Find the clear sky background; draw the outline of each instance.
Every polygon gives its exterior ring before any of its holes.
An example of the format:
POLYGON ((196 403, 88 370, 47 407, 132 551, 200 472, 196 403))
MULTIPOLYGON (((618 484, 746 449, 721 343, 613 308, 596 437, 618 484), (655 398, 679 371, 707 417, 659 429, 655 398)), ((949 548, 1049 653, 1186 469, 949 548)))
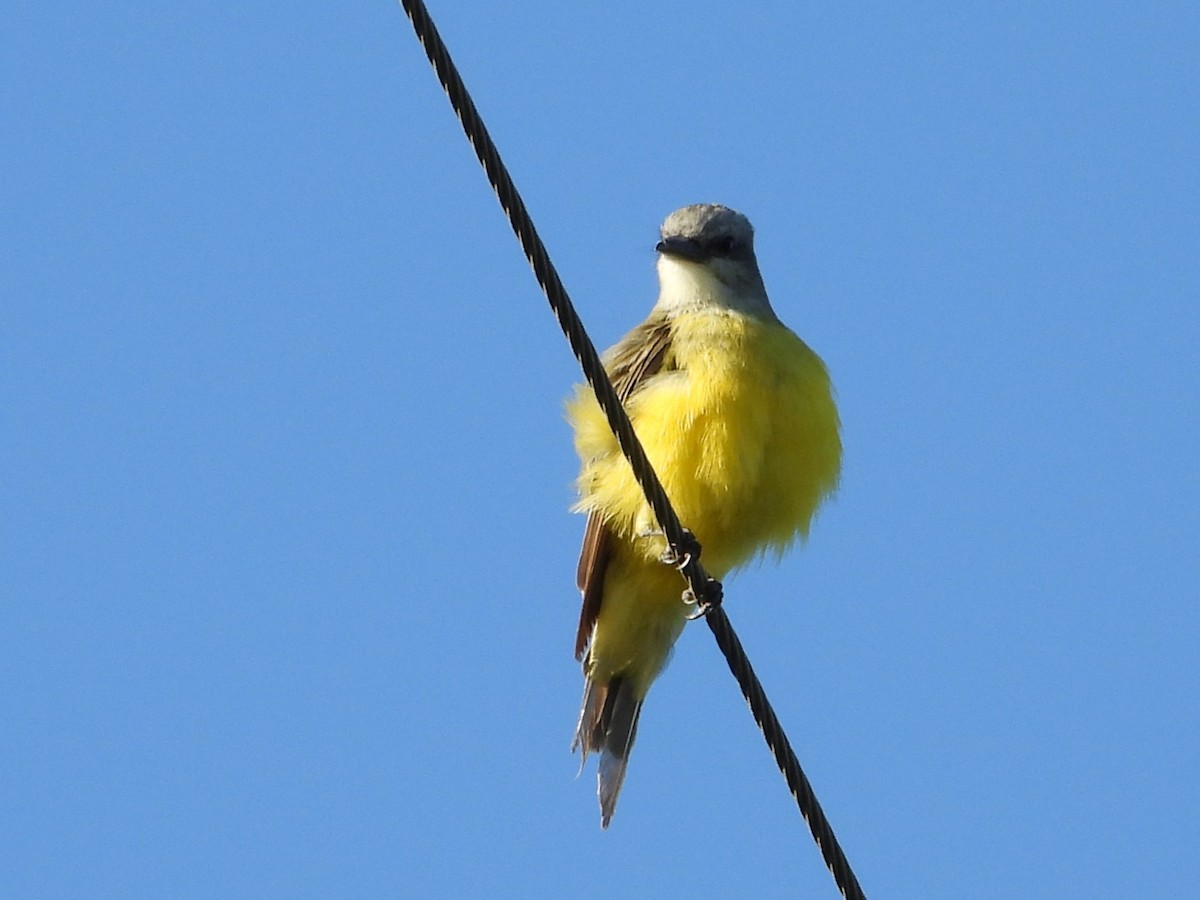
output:
MULTIPOLYGON (((833 883, 704 625, 690 626, 650 700, 613 828, 600 832, 591 770, 579 778, 568 748, 582 683, 572 652, 579 517, 569 515, 575 463, 561 404, 579 373, 398 5, 388 4, 18 3, 0 36, 0 896, 16 898, 570 897, 836 897, 833 883)), ((869 896, 881 898, 1185 897, 1199 884, 1200 423, 1200 7, 1195 3, 444 3, 430 6, 596 343, 606 347, 644 316, 655 296, 653 245, 661 218, 686 202, 721 201, 749 214, 776 310, 831 366, 844 419, 845 477, 805 548, 727 582, 728 611, 869 896)))

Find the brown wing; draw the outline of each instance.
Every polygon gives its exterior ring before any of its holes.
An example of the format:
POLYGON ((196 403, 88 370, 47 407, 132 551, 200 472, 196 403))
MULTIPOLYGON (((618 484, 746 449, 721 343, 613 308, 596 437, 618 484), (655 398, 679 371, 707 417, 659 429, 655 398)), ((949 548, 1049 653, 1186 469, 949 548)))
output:
MULTIPOLYGON (((606 368, 619 399, 624 404, 645 381, 659 372, 674 368, 671 350, 671 332, 669 319, 660 314, 653 315, 626 335, 606 356, 606 368)), ((577 584, 582 594, 582 607, 575 645, 575 658, 582 659, 600 611, 606 567, 611 554, 611 533, 600 513, 592 512, 587 519, 577 572, 577 584)))

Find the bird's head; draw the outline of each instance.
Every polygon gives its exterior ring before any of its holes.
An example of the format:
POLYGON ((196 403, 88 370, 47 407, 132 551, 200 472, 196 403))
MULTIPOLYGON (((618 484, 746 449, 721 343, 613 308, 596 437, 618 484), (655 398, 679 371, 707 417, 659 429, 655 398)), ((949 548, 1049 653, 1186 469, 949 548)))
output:
POLYGON ((714 304, 749 312, 761 312, 770 308, 753 249, 753 229, 748 219, 737 211, 715 204, 697 204, 684 207, 670 214, 661 227, 660 240, 656 245, 661 292, 659 303, 673 309, 714 304))

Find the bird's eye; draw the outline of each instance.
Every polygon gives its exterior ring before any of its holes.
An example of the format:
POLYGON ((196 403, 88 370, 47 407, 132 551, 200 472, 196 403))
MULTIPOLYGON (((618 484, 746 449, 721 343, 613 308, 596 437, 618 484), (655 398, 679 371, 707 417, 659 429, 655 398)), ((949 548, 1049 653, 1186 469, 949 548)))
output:
POLYGON ((714 248, 716 255, 726 256, 731 254, 735 247, 735 239, 731 236, 724 236, 715 243, 714 248))

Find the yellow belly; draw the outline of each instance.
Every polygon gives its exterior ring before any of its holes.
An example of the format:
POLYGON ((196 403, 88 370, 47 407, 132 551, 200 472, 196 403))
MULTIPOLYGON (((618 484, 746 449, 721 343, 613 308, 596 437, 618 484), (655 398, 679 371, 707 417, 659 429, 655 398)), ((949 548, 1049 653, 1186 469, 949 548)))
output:
MULTIPOLYGON (((680 518, 702 544, 704 566, 718 578, 765 550, 781 552, 798 536, 805 535, 819 503, 837 484, 841 450, 838 418, 827 373, 819 357, 785 326, 728 311, 685 314, 674 320, 672 348, 679 370, 655 376, 627 405, 633 425, 680 518)), ((657 527, 591 393, 579 394, 570 405, 569 416, 576 428, 576 446, 583 461, 580 510, 602 510, 617 535, 635 543, 645 557, 657 559, 665 548, 661 539, 641 536, 657 527)))
MULTIPOLYGON (((836 485, 840 464, 839 424, 827 373, 821 360, 785 326, 729 311, 683 314, 673 321, 672 353, 678 369, 653 376, 626 404, 633 425, 680 518, 702 544, 702 564, 718 579, 763 551, 781 552, 798 536, 805 536, 819 503, 836 485)), ((567 407, 583 466, 579 481, 582 511, 601 511, 614 535, 614 554, 605 577, 604 595, 589 655, 589 677, 603 681, 619 674, 633 679, 640 697, 661 669, 689 611, 679 599, 685 586, 679 575, 659 561, 666 545, 637 484, 589 390, 581 390, 567 407)))

